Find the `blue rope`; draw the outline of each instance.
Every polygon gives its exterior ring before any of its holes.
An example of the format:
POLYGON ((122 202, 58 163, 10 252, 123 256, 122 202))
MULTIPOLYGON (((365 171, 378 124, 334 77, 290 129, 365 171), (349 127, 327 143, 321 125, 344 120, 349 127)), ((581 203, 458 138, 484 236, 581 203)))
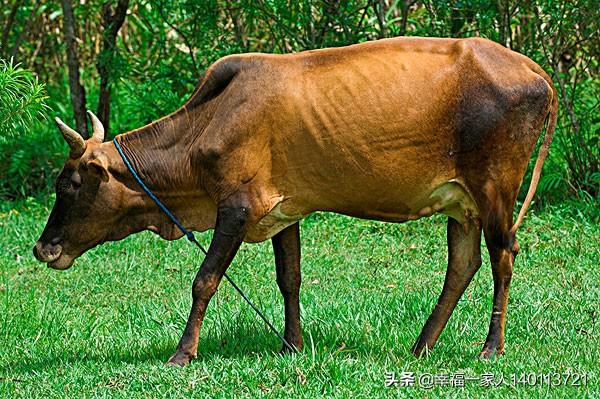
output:
MULTIPOLYGON (((123 151, 121 146, 116 137, 112 141, 130 173, 143 190, 178 228, 187 238, 191 242, 195 244, 207 256, 207 252, 201 244, 197 240, 193 232, 186 229, 182 224, 158 198, 146 185, 140 177, 131 163, 123 151)), ((272 324, 254 304, 235 282, 225 273, 224 274, 225 278, 260 317, 275 334, 286 347, 291 351, 295 351, 295 348, 290 344, 285 339, 272 324)))

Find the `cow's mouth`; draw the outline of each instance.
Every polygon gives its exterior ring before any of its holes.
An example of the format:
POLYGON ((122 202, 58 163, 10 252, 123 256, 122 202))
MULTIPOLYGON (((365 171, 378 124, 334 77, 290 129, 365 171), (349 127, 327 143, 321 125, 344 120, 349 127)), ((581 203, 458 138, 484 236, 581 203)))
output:
POLYGON ((64 270, 69 268, 73 263, 75 256, 68 255, 60 244, 51 244, 45 245, 38 241, 33 250, 34 255, 36 259, 47 264, 51 268, 59 270, 64 270))
POLYGON ((74 261, 75 257, 73 257, 69 255, 62 253, 59 257, 52 261, 47 263, 48 267, 57 270, 65 270, 71 267, 74 261))

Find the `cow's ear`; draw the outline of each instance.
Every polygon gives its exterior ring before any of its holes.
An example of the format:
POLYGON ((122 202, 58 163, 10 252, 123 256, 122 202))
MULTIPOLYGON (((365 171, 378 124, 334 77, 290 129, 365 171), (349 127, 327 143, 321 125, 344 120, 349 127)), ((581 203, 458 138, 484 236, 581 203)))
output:
POLYGON ((99 154, 87 162, 86 166, 89 171, 97 175, 102 181, 106 182, 109 180, 108 167, 108 160, 104 154, 99 154))

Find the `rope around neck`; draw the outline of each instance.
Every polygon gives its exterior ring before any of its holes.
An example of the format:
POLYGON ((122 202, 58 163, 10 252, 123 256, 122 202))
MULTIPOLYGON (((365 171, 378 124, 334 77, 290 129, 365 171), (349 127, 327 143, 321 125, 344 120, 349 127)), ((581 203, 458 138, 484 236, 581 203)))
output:
MULTIPOLYGON (((191 242, 197 246, 206 256, 207 252, 201 244, 197 240, 193 232, 185 228, 182 224, 168 208, 158 198, 147 186, 139 176, 135 169, 123 151, 121 146, 116 137, 112 141, 130 173, 143 190, 161 210, 178 228, 187 238, 191 242)), ((233 280, 224 272, 224 276, 233 287, 272 331, 287 348, 293 352, 297 351, 277 330, 272 324, 233 280)))

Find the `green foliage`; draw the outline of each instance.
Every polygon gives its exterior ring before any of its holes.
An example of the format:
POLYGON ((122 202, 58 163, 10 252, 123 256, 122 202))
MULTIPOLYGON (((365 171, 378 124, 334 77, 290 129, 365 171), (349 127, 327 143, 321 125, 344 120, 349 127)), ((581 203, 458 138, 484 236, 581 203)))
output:
POLYGON ((596 2, 585 0, 576 0, 568 2, 542 1, 541 6, 545 13, 535 12, 538 19, 537 28, 540 43, 532 49, 540 64, 552 70, 552 77, 558 90, 560 111, 558 128, 552 155, 550 175, 561 174, 563 180, 562 191, 583 198, 600 199, 600 185, 597 178, 600 173, 600 79, 598 73, 600 66, 598 58, 600 51, 600 26, 596 2))
MULTIPOLYGON (((390 1, 268 0, 141 0, 130 3, 128 15, 117 39, 117 53, 102 54, 101 2, 74 2, 80 69, 87 93, 88 107, 93 110, 99 97, 97 64, 109 65, 112 91, 111 134, 127 131, 173 111, 188 98, 204 70, 226 54, 254 51, 284 53, 342 45, 401 35, 458 37, 479 36, 491 39, 532 58, 550 74, 559 92, 560 102, 559 124, 540 184, 535 205, 560 202, 572 196, 585 201, 598 201, 600 165, 599 120, 599 20, 596 2, 589 0, 558 1, 548 0, 519 1, 513 0, 394 0, 390 1)), ((45 0, 35 3, 0 0, 0 34, 8 33, 0 54, 15 53, 16 59, 37 73, 51 87, 51 102, 66 121, 70 119, 64 40, 62 34, 62 12, 59 4, 45 0), (10 25, 12 11, 15 17, 10 25)), ((25 173, 13 177, 15 184, 0 194, 13 198, 32 194, 41 187, 51 187, 51 180, 19 186, 18 182, 25 173)), ((47 133, 56 129, 48 121, 24 131, 40 140, 47 140, 47 133)), ((45 175, 47 159, 31 156, 31 176, 45 175)), ((6 165, 0 165, 0 175, 9 176, 6 165)), ((530 170, 523 184, 522 198, 528 185, 530 170)), ((41 141, 35 147, 44 147, 41 141)))
POLYGON ((49 108, 46 104, 47 97, 45 88, 31 72, 22 68, 18 65, 0 59, 0 199, 13 199, 30 195, 46 190, 56 169, 55 157, 55 151, 61 143, 56 137, 49 137, 46 133, 44 117, 49 108))
MULTIPOLYGON (((55 125, 46 118, 37 118, 26 126, 22 124, 17 125, 16 136, 0 137, 0 200, 18 200, 29 196, 46 197, 50 192, 58 172, 66 159, 68 151, 67 146, 55 125)), ((52 109, 66 114, 65 104, 55 100, 60 98, 51 86, 48 95, 48 104, 43 106, 45 110, 52 109)))
POLYGON ((556 138, 557 142, 553 148, 565 168, 563 179, 565 183, 572 188, 572 192, 583 195, 587 193, 597 197, 600 193, 600 78, 581 80, 576 87, 567 87, 569 98, 573 99, 572 109, 577 111, 577 125, 573 124, 569 117, 562 118, 559 133, 556 138))
POLYGON ((190 76, 187 86, 178 72, 169 66, 161 65, 162 67, 145 72, 140 81, 123 81, 115 96, 115 105, 120 111, 115 117, 120 132, 130 130, 158 119, 173 111, 178 107, 188 98, 196 83, 190 76), (178 82, 181 87, 178 91, 172 82, 178 82), (122 116, 126 118, 121 120, 122 116))
POLYGON ((26 134, 20 134, 18 140, 0 140, 0 200, 13 200, 30 196, 46 196, 66 158, 68 151, 65 143, 62 137, 55 127, 44 123, 37 122, 30 126, 30 131, 26 134))
POLYGON ((29 126, 38 119, 43 117, 46 110, 45 101, 47 98, 44 85, 39 83, 38 79, 29 71, 22 68, 17 64, 0 59, 0 138, 5 138, 8 136, 14 136, 27 130, 29 126))

